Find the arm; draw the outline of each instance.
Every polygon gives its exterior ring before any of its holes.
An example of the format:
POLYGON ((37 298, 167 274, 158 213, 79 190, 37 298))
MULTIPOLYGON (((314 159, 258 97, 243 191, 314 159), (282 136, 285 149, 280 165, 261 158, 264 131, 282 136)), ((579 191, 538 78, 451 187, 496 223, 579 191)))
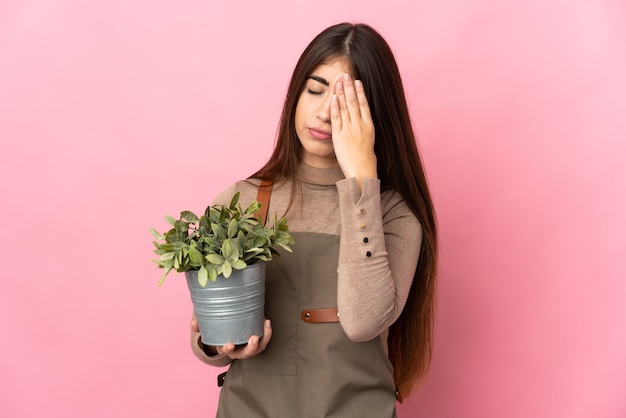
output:
POLYGON ((421 226, 413 214, 396 193, 386 193, 381 205, 380 182, 377 178, 376 165, 377 158, 374 151, 375 131, 368 103, 362 83, 345 74, 335 85, 335 93, 331 101, 331 117, 333 144, 337 160, 347 180, 337 182, 340 203, 341 229, 337 300, 340 322, 348 337, 355 341, 364 341, 372 339, 381 334, 398 318, 406 302, 417 264, 421 242, 421 226))
POLYGON ((222 355, 215 353, 215 355, 211 355, 207 353, 210 349, 209 347, 204 345, 201 341, 199 332, 191 332, 191 343, 192 351, 196 357, 206 364, 217 367, 221 367, 226 366, 232 362, 231 358, 224 354, 222 355))
POLYGON ((341 324, 348 337, 355 341, 368 341, 379 335, 398 318, 406 302, 418 261, 422 236, 421 226, 416 218, 397 193, 385 194, 382 200, 379 190, 380 182, 375 179, 363 179, 362 193, 355 178, 350 178, 337 183, 340 200, 341 231, 338 273, 338 308, 341 324))

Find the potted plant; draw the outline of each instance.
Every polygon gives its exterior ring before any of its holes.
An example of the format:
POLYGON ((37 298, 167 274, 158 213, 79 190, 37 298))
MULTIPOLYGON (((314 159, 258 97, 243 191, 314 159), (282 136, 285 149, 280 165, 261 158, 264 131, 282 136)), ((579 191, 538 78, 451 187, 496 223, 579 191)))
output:
POLYGON ((160 286, 170 271, 185 272, 203 343, 207 345, 223 345, 228 342, 239 344, 246 343, 251 335, 263 336, 265 289, 265 262, 280 256, 277 247, 291 252, 289 245, 295 243, 289 232, 286 218, 274 219, 273 225, 265 226, 260 214, 261 203, 253 201, 244 212, 239 203, 239 192, 233 196, 229 206, 217 205, 207 207, 203 215, 199 217, 190 211, 182 211, 178 220, 170 216, 164 217, 173 228, 162 234, 151 227, 151 232, 156 238, 154 252, 160 257, 154 262, 165 271, 159 282, 160 286))

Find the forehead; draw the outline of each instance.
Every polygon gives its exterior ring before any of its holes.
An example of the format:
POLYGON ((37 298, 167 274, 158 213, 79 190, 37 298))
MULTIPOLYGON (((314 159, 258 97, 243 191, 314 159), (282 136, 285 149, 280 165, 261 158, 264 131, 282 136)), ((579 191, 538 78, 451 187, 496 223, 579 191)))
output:
POLYGON ((344 73, 352 73, 352 69, 349 61, 345 58, 339 57, 315 67, 311 73, 313 75, 318 75, 323 77, 329 80, 340 76, 344 73))

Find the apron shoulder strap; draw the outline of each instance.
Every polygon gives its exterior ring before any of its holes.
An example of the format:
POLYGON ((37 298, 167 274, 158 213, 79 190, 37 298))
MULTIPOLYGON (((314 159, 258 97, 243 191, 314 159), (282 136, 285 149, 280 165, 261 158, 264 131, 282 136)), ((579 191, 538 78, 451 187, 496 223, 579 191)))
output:
POLYGON ((270 197, 273 185, 273 181, 262 180, 258 190, 257 199, 256 199, 261 205, 259 217, 259 221, 262 223, 267 224, 267 216, 269 205, 270 197))

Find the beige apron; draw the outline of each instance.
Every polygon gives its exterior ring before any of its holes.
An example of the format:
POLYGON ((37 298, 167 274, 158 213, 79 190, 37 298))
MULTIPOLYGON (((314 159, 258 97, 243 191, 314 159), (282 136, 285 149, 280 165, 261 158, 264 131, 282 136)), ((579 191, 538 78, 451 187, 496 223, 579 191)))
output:
POLYGON ((335 308, 337 304, 337 272, 339 245, 339 236, 315 233, 293 233, 296 244, 292 246, 293 253, 281 252, 281 257, 267 263, 266 292, 266 316, 271 320, 273 335, 266 350, 258 355, 246 360, 235 360, 231 365, 221 391, 217 417, 234 418, 317 418, 326 417, 349 418, 395 418, 395 389, 392 366, 378 337, 368 342, 352 342, 344 333, 339 323, 307 323, 301 316, 301 311, 312 308, 335 308))

